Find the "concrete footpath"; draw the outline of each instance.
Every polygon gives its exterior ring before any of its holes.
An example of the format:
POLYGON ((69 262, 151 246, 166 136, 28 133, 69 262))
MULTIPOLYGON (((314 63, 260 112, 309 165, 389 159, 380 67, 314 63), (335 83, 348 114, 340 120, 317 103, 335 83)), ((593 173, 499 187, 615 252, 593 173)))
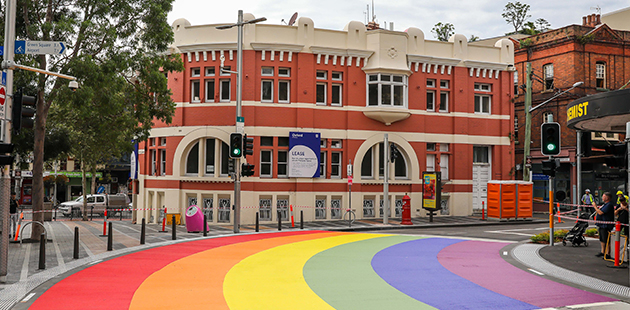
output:
MULTIPOLYGON (((32 289, 69 271, 102 261, 112 257, 156 246, 160 246, 203 237, 202 233, 188 233, 183 225, 177 226, 176 233, 177 240, 173 241, 171 227, 167 226, 165 232, 161 232, 162 226, 155 224, 146 224, 146 244, 140 245, 141 224, 132 224, 130 220, 112 220, 113 230, 113 251, 107 251, 107 237, 103 235, 103 219, 93 221, 67 220, 45 222, 48 238, 46 249, 46 270, 39 269, 39 243, 10 243, 9 248, 8 273, 6 283, 0 283, 0 309, 10 309, 18 303, 28 301, 32 289), (73 258, 75 226, 79 228, 80 239, 78 260, 73 258)), ((529 260, 533 261, 533 266, 543 269, 539 257, 543 257, 548 263, 587 277, 578 281, 593 282, 589 279, 598 279, 597 287, 606 286, 604 292, 621 299, 628 300, 628 277, 619 277, 620 271, 628 275, 628 270, 608 268, 601 258, 594 257, 600 247, 596 239, 589 239, 590 247, 555 246, 551 247, 529 244, 517 259, 524 264, 529 260)), ((304 223, 304 229, 356 231, 376 231, 390 229, 418 229, 434 227, 455 227, 526 224, 546 223, 546 219, 542 217, 524 221, 483 221, 478 217, 435 217, 433 223, 427 218, 412 219, 413 225, 400 225, 400 219, 390 219, 389 225, 383 225, 380 219, 356 221, 350 228, 347 221, 332 221, 304 223)), ((233 235, 233 225, 211 225, 207 236, 233 235)), ((278 223, 260 225, 260 232, 278 231, 278 223)), ((254 233, 256 228, 252 225, 241 226, 241 233, 254 233)), ((298 221, 293 229, 290 223, 282 223, 282 230, 301 229, 298 221)), ((575 277, 572 273, 567 279, 556 277, 569 283, 575 277)), ((30 224, 24 232, 24 236, 30 236, 30 224)))

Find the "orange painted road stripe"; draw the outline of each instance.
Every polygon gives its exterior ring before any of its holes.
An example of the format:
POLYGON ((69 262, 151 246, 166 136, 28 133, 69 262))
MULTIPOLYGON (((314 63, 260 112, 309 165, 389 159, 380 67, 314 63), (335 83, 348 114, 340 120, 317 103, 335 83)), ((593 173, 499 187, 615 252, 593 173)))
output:
POLYGON ((226 275, 232 267, 244 259, 254 254, 285 244, 347 234, 339 232, 325 232, 305 235, 296 235, 258 240, 229 245, 197 253, 173 262, 148 277, 137 289, 132 299, 129 309, 229 309, 223 294, 223 283, 226 275))

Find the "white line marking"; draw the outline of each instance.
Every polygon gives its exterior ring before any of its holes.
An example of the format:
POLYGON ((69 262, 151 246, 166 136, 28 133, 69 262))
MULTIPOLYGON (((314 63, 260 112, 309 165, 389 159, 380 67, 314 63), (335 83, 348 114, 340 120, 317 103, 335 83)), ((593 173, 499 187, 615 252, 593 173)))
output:
POLYGON ((102 262, 102 260, 98 260, 94 261, 88 264, 89 265, 97 264, 98 263, 102 262))
POLYGON ((20 282, 26 280, 28 277, 29 266, 31 247, 31 243, 27 243, 25 251, 25 256, 20 276, 20 282))
POLYGON ((516 235, 525 236, 529 237, 533 235, 534 234, 529 234, 513 232, 505 231, 486 231, 486 233, 506 234, 516 235))
POLYGON ((567 306, 565 307, 572 309, 576 309, 590 307, 595 307, 602 306, 613 305, 616 303, 610 302, 597 302, 599 303, 584 304, 567 306))
POLYGON ((507 256, 508 254, 507 250, 506 252, 505 250, 503 253, 504 256, 507 256))
POLYGON ((26 302, 34 296, 36 295, 35 293, 31 293, 29 294, 25 297, 25 298, 21 300, 22 303, 26 302))
POLYGON ((533 273, 537 274, 541 276, 544 276, 545 274, 530 268, 527 269, 533 273))

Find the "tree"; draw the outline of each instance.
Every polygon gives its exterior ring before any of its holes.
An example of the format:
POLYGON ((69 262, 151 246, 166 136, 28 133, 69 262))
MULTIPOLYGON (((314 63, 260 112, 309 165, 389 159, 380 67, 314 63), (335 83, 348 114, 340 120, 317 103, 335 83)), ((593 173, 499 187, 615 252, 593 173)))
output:
POLYGON ((540 34, 540 32, 544 32, 550 29, 551 25, 548 21, 543 18, 539 18, 534 22, 535 24, 535 28, 540 34))
POLYGON ((530 7, 528 4, 523 4, 517 1, 516 3, 509 2, 506 4, 502 14, 502 16, 508 24, 512 24, 514 28, 514 32, 518 32, 523 28, 524 22, 532 16, 528 14, 530 7))
MULTIPOLYGON (((91 81, 98 77, 99 71, 92 70, 100 66, 118 74, 126 81, 107 88, 109 81, 89 87, 92 92, 99 92, 104 102, 121 96, 127 99, 137 121, 135 125, 143 134, 138 137, 146 137, 154 118, 169 123, 174 112, 174 105, 162 70, 166 72, 183 70, 181 59, 166 52, 173 39, 172 30, 166 19, 174 0, 129 0, 45 1, 18 1, 16 39, 38 41, 62 41, 67 43, 68 51, 63 55, 24 56, 25 61, 34 62, 39 68, 76 76, 81 84, 91 85, 91 81)), ((69 81, 40 74, 36 82, 38 101, 34 128, 33 171, 33 211, 43 210, 43 157, 47 118, 51 107, 69 102, 75 103, 80 100, 66 86, 69 81)), ((42 229, 33 226, 32 239, 38 239, 42 229)), ((128 129, 111 126, 109 131, 124 131, 128 129)), ((42 213, 34 213, 34 220, 42 220, 42 213)), ((76 120, 68 119, 69 124, 76 120)))
POLYGON ((449 38, 455 33, 453 24, 449 23, 444 23, 438 22, 432 29, 431 31, 434 35, 439 41, 448 41, 449 38))
POLYGON ((479 37, 475 35, 471 35, 468 41, 469 42, 474 42, 479 40, 480 39, 479 37))

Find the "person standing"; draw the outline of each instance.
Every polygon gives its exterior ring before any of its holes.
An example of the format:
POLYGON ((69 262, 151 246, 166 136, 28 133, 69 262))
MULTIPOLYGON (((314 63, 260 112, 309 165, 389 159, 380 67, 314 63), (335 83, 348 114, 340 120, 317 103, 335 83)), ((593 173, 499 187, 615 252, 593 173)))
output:
POLYGON ((614 213, 617 218, 617 222, 618 221, 623 224, 627 224, 622 226, 621 230, 627 238, 628 236, 629 227, 627 225, 629 221, 628 204, 628 200, 627 202, 625 198, 621 198, 620 201, 619 207, 616 209, 614 213))
MULTIPOLYGON (((597 222, 614 222, 614 205, 611 201, 612 196, 610 192, 606 192, 601 196, 604 204, 600 207, 595 206, 595 210, 597 214, 597 222)), ((613 227, 613 224, 605 223, 596 223, 598 230, 599 237, 601 249, 600 248, 600 253, 596 254, 597 257, 611 258, 608 254, 609 253, 605 253, 606 245, 608 238, 609 234, 613 227)))
POLYGON ((590 193, 590 189, 586 189, 584 194, 581 199, 582 204, 590 207, 586 207, 586 210, 591 210, 590 212, 592 212, 592 210, 590 206, 591 206, 594 208, 596 205, 593 195, 590 193))
POLYGON ((18 215, 17 211, 19 207, 19 204, 15 196, 17 195, 13 192, 11 193, 10 206, 10 224, 11 228, 10 232, 11 239, 15 236, 17 228, 18 215))
POLYGON ((617 201, 617 205, 620 205, 620 200, 621 198, 625 198, 625 201, 629 201, 630 199, 627 195, 624 195, 622 191, 618 191, 616 194, 618 198, 617 201))

